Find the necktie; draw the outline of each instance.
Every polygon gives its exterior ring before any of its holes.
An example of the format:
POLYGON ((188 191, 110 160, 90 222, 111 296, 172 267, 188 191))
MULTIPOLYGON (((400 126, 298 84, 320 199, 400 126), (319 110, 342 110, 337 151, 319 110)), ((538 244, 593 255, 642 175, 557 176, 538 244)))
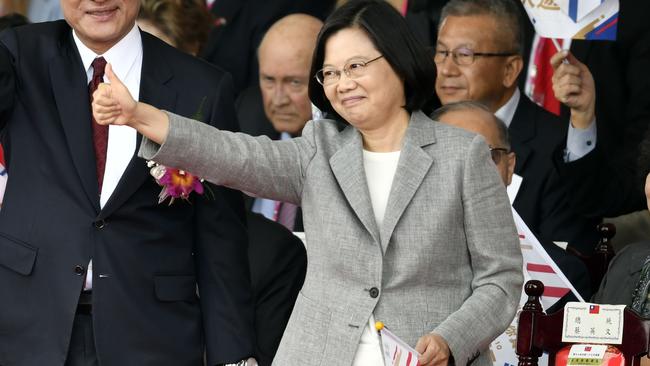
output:
MULTIPOLYGON (((553 69, 550 63, 551 56, 558 52, 551 39, 540 37, 534 56, 535 73, 532 76, 532 93, 531 98, 539 105, 543 107, 550 112, 559 115, 560 113, 560 103, 555 97, 553 92, 552 83, 553 69)), ((558 40, 559 43, 562 44, 562 40, 558 40)))
POLYGON ((284 202, 276 202, 275 221, 279 223, 284 226, 291 231, 293 231, 297 212, 297 206, 293 204, 284 202))
MULTIPOLYGON (((99 192, 101 193, 105 168, 107 151, 108 135, 108 125, 99 125, 95 120, 93 115, 92 120, 93 141, 96 161, 96 171, 97 175, 99 192)), ((93 93, 97 88, 99 84, 103 81, 104 72, 106 64, 106 60, 102 57, 97 57, 92 63, 93 71, 93 75, 89 85, 90 100, 92 104, 93 97, 93 93)))

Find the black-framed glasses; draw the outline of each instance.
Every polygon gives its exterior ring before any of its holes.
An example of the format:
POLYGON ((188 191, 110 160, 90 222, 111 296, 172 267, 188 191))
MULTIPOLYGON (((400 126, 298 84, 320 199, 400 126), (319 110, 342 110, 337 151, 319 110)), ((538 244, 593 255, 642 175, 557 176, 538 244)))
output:
POLYGON ((326 86, 333 85, 339 81, 343 72, 349 79, 355 79, 362 76, 366 73, 368 65, 373 62, 383 57, 383 54, 377 57, 368 61, 358 60, 349 60, 344 66, 342 71, 333 67, 326 67, 318 71, 314 77, 321 85, 326 86))
POLYGON ((452 54, 452 59, 458 66, 467 66, 473 64, 477 57, 505 57, 514 56, 518 54, 514 52, 497 52, 493 53, 481 52, 477 52, 465 47, 460 47, 453 50, 447 50, 435 49, 434 60, 435 64, 440 64, 444 63, 448 56, 452 54))
POLYGON ((493 147, 489 147, 490 155, 491 153, 491 158, 495 164, 499 164, 503 155, 506 155, 510 153, 510 150, 506 148, 493 147))

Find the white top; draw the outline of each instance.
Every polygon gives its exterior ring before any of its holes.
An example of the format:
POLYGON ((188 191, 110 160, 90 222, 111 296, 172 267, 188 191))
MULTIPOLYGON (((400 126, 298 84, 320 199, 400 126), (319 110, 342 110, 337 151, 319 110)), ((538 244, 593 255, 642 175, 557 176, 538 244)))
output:
MULTIPOLYGON (((399 160, 400 155, 400 151, 383 153, 372 152, 364 150, 363 152, 364 168, 370 194, 370 197, 378 228, 382 227, 384 217, 393 180, 399 160)), ((359 343, 352 366, 376 366, 384 364, 383 358, 379 341, 379 337, 374 326, 375 321, 374 316, 371 314, 368 324, 365 328, 359 343)))
MULTIPOLYGON (((98 55, 83 44, 73 30, 73 37, 85 69, 87 73, 87 82, 89 83, 93 74, 93 69, 91 65, 95 58, 102 56, 112 65, 114 73, 122 80, 135 100, 139 100, 139 96, 143 54, 141 37, 138 27, 134 25, 129 33, 103 55, 98 55)), ((116 126, 110 125, 109 130, 106 164, 102 188, 100 194, 100 207, 103 208, 115 189, 130 161, 134 156, 137 143, 137 131, 129 126, 116 126)), ((92 289, 92 260, 88 267, 84 289, 88 290, 92 289)), ((104 81, 108 81, 105 76, 104 81)))
POLYGON ((364 150, 363 152, 364 168, 367 181, 373 210, 378 227, 382 227, 385 212, 393 180, 397 167, 400 155, 400 151, 382 153, 376 152, 372 152, 364 150))

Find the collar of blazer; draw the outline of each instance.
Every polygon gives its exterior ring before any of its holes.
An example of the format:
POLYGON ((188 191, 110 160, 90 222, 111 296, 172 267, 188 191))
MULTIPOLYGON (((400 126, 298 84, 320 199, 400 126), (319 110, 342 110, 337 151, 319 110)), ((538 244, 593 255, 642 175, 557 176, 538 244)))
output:
POLYGON ((378 228, 374 216, 367 183, 363 166, 363 147, 361 135, 355 128, 349 126, 338 135, 338 149, 332 156, 329 161, 333 172, 347 200, 364 227, 385 253, 392 234, 397 223, 433 164, 433 158, 422 148, 436 142, 434 122, 427 117, 423 112, 417 111, 412 113, 402 146, 400 158, 391 189, 382 229, 378 228))

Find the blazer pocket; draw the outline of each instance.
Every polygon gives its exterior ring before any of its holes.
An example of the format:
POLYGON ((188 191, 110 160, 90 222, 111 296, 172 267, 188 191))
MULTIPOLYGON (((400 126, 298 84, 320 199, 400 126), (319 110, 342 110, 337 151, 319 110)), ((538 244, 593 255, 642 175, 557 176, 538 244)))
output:
POLYGON ((31 274, 35 263, 38 249, 26 243, 2 233, 0 233, 0 265, 12 270, 22 275, 27 276, 31 274))
POLYGON ((186 301, 194 302, 197 298, 196 285, 196 280, 195 276, 187 275, 158 275, 154 277, 154 283, 156 298, 161 301, 165 302, 186 301))
POLYGON ((283 344, 285 340, 290 344, 285 351, 288 353, 288 358, 292 360, 296 364, 303 364, 320 365, 323 357, 323 353, 328 337, 332 314, 328 308, 317 302, 307 297, 301 292, 299 292, 293 311, 283 337, 283 344))

